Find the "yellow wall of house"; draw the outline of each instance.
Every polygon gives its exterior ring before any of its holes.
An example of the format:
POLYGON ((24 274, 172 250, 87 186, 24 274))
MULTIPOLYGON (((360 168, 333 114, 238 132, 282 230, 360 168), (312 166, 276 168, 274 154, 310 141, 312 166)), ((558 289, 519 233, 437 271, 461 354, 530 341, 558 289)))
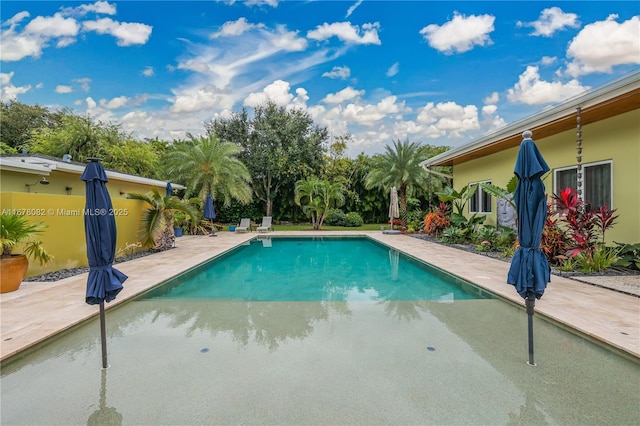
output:
MULTIPOLYGON (((640 110, 636 110, 591 124, 584 125, 582 131, 583 147, 582 164, 607 160, 612 160, 613 182, 613 208, 617 209, 618 222, 611 230, 607 231, 606 239, 609 244, 613 242, 636 243, 640 242, 640 124, 640 110)), ((491 180, 494 185, 504 188, 513 175, 513 170, 518 151, 517 147, 457 165, 453 167, 454 185, 457 190, 473 182, 491 180)), ((533 138, 541 153, 552 170, 542 178, 550 197, 553 190, 553 169, 576 165, 576 131, 572 130, 542 139, 537 139, 534 133, 533 138)), ((492 199, 492 213, 487 215, 486 224, 496 224, 496 199, 492 199)))
MULTIPOLYGON (((35 222, 41 222, 49 227, 37 238, 43 242, 44 247, 56 258, 46 266, 40 266, 38 262, 30 261, 27 277, 63 269, 87 266, 86 247, 83 212, 85 207, 84 187, 82 189, 83 195, 67 195, 40 193, 12 192, 4 192, 4 172, 0 198, 0 207, 3 212, 17 211, 35 222)), ((130 200, 119 197, 115 197, 112 201, 116 217, 117 235, 117 249, 123 248, 127 245, 139 241, 138 232, 141 214, 146 207, 146 203, 136 200, 130 200)), ((115 188, 109 188, 109 182, 107 186, 111 192, 115 188)), ((78 190, 83 186, 81 181, 78 190)))
MULTIPOLYGON (((46 178, 50 182, 47 186, 38 183, 42 175, 9 171, 3 169, 1 177, 0 186, 2 192, 32 193, 56 195, 60 195, 85 196, 85 182, 80 179, 80 175, 75 173, 62 172, 57 170, 52 171, 46 178), (34 186, 27 187, 27 184, 34 186)), ((140 184, 118 180, 110 178, 107 187, 110 193, 111 199, 126 199, 126 193, 146 193, 152 189, 149 185, 140 184)), ((163 192, 165 187, 160 188, 163 192)))

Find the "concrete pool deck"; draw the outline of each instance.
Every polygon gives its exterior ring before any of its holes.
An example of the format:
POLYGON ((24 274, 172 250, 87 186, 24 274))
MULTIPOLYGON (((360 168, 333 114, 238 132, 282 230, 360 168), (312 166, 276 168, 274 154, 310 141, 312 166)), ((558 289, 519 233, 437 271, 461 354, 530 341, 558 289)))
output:
MULTIPOLYGON (((170 278, 255 237, 294 236, 366 235, 380 242, 463 278, 507 300, 524 306, 523 300, 506 281, 509 263, 407 236, 383 234, 379 231, 359 232, 317 231, 277 232, 267 234, 219 232, 215 238, 200 236, 187 236, 178 238, 174 249, 118 264, 116 268, 129 276, 122 291, 116 300, 105 306, 109 310, 170 278)), ((595 341, 604 343, 633 358, 640 359, 640 303, 637 297, 571 279, 553 276, 544 297, 536 302, 536 313, 575 331, 595 341)), ((54 282, 24 282, 16 292, 0 294, 0 360, 5 360, 50 337, 98 315, 98 307, 87 305, 84 301, 87 273, 54 282)), ((632 280, 640 280, 640 276, 634 276, 632 280)), ((523 324, 527 323, 523 310, 523 324)))

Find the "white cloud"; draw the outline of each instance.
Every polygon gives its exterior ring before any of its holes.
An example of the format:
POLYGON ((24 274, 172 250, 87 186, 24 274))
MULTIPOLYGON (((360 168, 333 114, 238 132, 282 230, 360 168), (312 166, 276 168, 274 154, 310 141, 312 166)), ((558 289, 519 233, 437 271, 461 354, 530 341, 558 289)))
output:
POLYGON ((118 46, 128 46, 138 44, 145 44, 148 40, 152 31, 152 27, 148 25, 140 23, 134 23, 118 22, 108 18, 103 18, 98 20, 88 21, 83 22, 83 29, 89 31, 94 31, 100 34, 109 34, 116 38, 118 46))
POLYGON ((15 86, 11 81, 14 75, 14 71, 9 73, 0 73, 0 100, 4 101, 4 102, 17 99, 18 95, 26 93, 31 89, 31 85, 21 86, 15 86))
POLYGON ((478 108, 474 105, 462 106, 450 101, 436 104, 430 102, 418 110, 418 114, 417 121, 422 124, 430 126, 429 133, 432 138, 442 137, 446 135, 453 138, 459 138, 465 132, 481 129, 478 117, 478 108))
POLYGON ((220 30, 210 35, 210 38, 213 39, 221 37, 232 37, 239 36, 248 31, 255 28, 261 28, 265 26, 262 24, 252 24, 247 22, 246 18, 242 17, 235 21, 228 21, 223 24, 220 30))
POLYGON ((152 66, 148 66, 142 71, 142 75, 143 75, 146 77, 151 77, 155 75, 155 72, 153 67, 152 66))
POLYGON ((499 96, 498 92, 493 92, 492 94, 484 99, 483 102, 485 105, 496 104, 499 100, 499 96))
POLYGON ((474 15, 466 16, 455 12, 452 20, 440 26, 435 24, 431 24, 421 29, 420 33, 429 44, 432 47, 446 54, 461 53, 471 50, 475 45, 482 46, 492 43, 489 35, 494 29, 494 25, 495 17, 491 15, 474 15))
POLYGON ((115 14, 115 6, 105 2, 97 2, 89 5, 82 5, 76 8, 64 8, 62 12, 58 12, 51 16, 37 16, 29 22, 20 30, 19 25, 30 16, 28 12, 20 12, 8 20, 2 23, 2 48, 0 52, 0 60, 5 61, 18 61, 26 57, 40 58, 44 48, 55 42, 56 48, 63 48, 75 43, 81 30, 113 35, 118 40, 117 45, 124 46, 146 43, 151 33, 152 27, 142 23, 120 23, 107 18, 81 23, 69 15, 81 17, 90 12, 109 14, 115 14))
POLYGON ((55 89, 55 92, 61 94, 69 93, 73 92, 73 90, 71 86, 65 85, 57 85, 55 89))
POLYGON ((116 4, 111 4, 106 1, 98 1, 91 4, 83 4, 79 6, 75 7, 71 7, 61 8, 63 14, 67 16, 82 17, 90 13, 106 15, 116 15, 116 4))
POLYGON ((88 109, 91 109, 96 108, 97 104, 96 103, 93 99, 92 97, 87 97, 85 100, 87 104, 88 109))
POLYGON ((106 1, 98 1, 92 4, 84 4, 77 7, 76 10, 83 15, 92 12, 97 14, 116 15, 116 6, 106 1))
POLYGON ((279 2, 278 0, 246 0, 242 3, 249 7, 254 6, 270 6, 275 8, 278 6, 279 2))
POLYGON ((175 97, 171 109, 170 107, 171 112, 178 113, 193 113, 213 109, 224 104, 222 103, 223 93, 218 92, 215 88, 208 86, 204 88, 191 88, 182 91, 177 95, 174 90, 175 97))
POLYGON ((89 78, 85 78, 87 77, 83 78, 73 79, 72 81, 77 83, 80 84, 81 89, 85 92, 88 92, 90 89, 90 84, 92 80, 89 78))
POLYGON ((326 23, 319 25, 314 29, 308 32, 306 37, 316 40, 326 40, 333 37, 336 37, 344 42, 358 44, 373 44, 380 45, 381 42, 378 36, 379 23, 369 23, 363 24, 361 28, 348 22, 338 22, 330 24, 326 23))
POLYGON ((542 11, 537 21, 526 23, 520 21, 516 22, 518 27, 533 27, 534 31, 530 34, 533 36, 541 36, 550 37, 557 31, 562 30, 568 27, 573 28, 578 28, 580 25, 577 14, 564 12, 558 7, 550 7, 552 8, 547 8, 542 11))
POLYGON ((129 98, 125 96, 120 96, 114 98, 110 100, 102 99, 100 101, 100 106, 101 106, 108 109, 117 109, 127 105, 129 101, 129 98))
POLYGON ((277 106, 284 106, 293 100, 294 96, 290 93, 290 85, 288 82, 281 80, 277 80, 266 86, 261 92, 251 93, 244 100, 243 105, 253 107, 266 103, 268 101, 274 102, 277 106))
POLYGON ((38 16, 29 22, 24 29, 24 34, 40 37, 44 39, 62 37, 74 37, 78 34, 80 27, 75 19, 63 17, 61 13, 57 13, 50 17, 38 16))
POLYGON ((520 75, 518 83, 515 84, 513 88, 508 89, 507 97, 509 101, 519 103, 530 105, 538 105, 559 102, 583 92, 590 88, 587 86, 582 86, 577 80, 573 79, 566 83, 558 82, 549 82, 540 79, 539 70, 537 66, 528 66, 524 72, 520 75))
POLYGON ((350 86, 334 94, 329 94, 324 98, 320 101, 323 102, 333 104, 338 104, 361 96, 366 92, 363 90, 356 90, 350 86))
POLYGON ((356 9, 362 4, 363 0, 358 0, 356 3, 349 7, 346 14, 345 19, 350 17, 355 10, 356 9))
POLYGON ((2 41, 2 48, 0 51, 0 57, 2 61, 18 61, 29 56, 39 58, 42 53, 42 49, 48 46, 49 41, 58 38, 58 47, 64 47, 74 42, 79 30, 79 26, 75 20, 71 18, 65 18, 60 13, 56 13, 53 17, 45 17, 39 16, 30 21, 22 31, 17 31, 17 27, 22 21, 30 16, 28 12, 20 12, 8 20, 2 23, 3 30, 1 35, 2 41))
POLYGON ((388 77, 392 77, 398 74, 399 70, 399 64, 400 63, 396 62, 387 70, 386 75, 388 77))
POLYGON ((350 75, 350 68, 346 66, 334 66, 331 71, 322 73, 322 76, 325 77, 333 79, 339 79, 346 80, 350 75))
POLYGON ((556 62, 557 58, 558 57, 552 56, 554 57, 547 56, 543 56, 540 61, 540 64, 543 65, 550 65, 556 62))
POLYGON ((640 64, 640 16, 635 16, 628 20, 621 23, 616 22, 617 15, 611 15, 604 21, 595 22, 584 27, 570 43, 567 52, 567 57, 573 59, 566 67, 566 74, 575 77, 596 72, 605 73, 611 73, 613 66, 625 64, 640 64))
POLYGON ((308 44, 307 40, 298 36, 298 31, 287 31, 284 26, 281 25, 277 27, 276 32, 271 35, 271 43, 276 47, 285 51, 301 51, 305 50, 308 44))
POLYGON ((397 103, 397 97, 392 95, 385 98, 376 104, 371 104, 365 105, 350 103, 342 111, 342 116, 347 122, 370 126, 383 119, 388 115, 398 113, 404 110, 405 108, 404 102, 397 103))

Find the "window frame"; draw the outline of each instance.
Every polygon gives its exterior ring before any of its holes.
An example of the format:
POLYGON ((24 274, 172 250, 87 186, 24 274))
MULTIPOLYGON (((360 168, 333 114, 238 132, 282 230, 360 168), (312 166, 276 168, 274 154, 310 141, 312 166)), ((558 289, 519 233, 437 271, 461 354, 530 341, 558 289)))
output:
MULTIPOLYGON (((609 165, 609 180, 610 184, 609 191, 609 202, 607 204, 610 210, 613 210, 614 195, 613 190, 614 186, 613 177, 613 160, 603 160, 601 161, 591 162, 582 164, 582 169, 581 178, 576 180, 582 182, 582 196, 579 198, 584 201, 584 195, 587 191, 586 184, 586 168, 607 164, 609 165)), ((553 182, 554 194, 558 194, 566 188, 558 188, 558 173, 569 170, 577 170, 577 165, 562 167, 553 169, 553 182)))
POLYGON ((483 190, 480 184, 485 183, 491 184, 493 182, 489 179, 485 180, 468 183, 468 187, 477 186, 474 196, 469 199, 468 210, 469 214, 493 214, 493 199, 491 194, 483 190), (479 211, 472 211, 473 199, 477 197, 479 211), (485 205, 483 195, 488 196, 488 211, 483 211, 484 203, 485 205))

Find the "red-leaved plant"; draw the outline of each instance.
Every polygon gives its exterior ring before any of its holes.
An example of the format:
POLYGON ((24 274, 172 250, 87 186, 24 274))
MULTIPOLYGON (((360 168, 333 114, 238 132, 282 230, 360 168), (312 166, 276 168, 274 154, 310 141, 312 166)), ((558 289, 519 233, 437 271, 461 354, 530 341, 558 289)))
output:
POLYGON ((424 232, 429 235, 434 234, 436 235, 444 229, 450 226, 451 224, 449 217, 450 209, 449 205, 441 201, 438 207, 434 212, 429 213, 425 216, 424 223, 424 232))
POLYGON ((558 216, 558 219, 566 225, 567 229, 567 236, 569 240, 569 246, 566 252, 566 256, 570 257, 574 257, 582 253, 589 259, 599 243, 604 245, 605 231, 615 225, 617 217, 614 214, 616 210, 609 210, 608 206, 604 206, 595 211, 588 210, 586 204, 579 198, 575 189, 567 187, 558 194, 553 194, 553 206, 555 210, 554 214, 558 216))

